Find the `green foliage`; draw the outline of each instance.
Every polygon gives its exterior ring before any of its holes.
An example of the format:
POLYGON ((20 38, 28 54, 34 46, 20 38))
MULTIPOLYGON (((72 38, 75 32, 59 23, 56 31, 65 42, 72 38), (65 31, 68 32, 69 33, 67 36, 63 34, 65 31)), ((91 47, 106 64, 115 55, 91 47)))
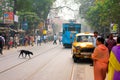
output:
POLYGON ((15 9, 19 12, 24 12, 22 13, 27 12, 35 12, 39 18, 43 19, 44 20, 47 18, 49 11, 52 5, 55 0, 17 0, 17 4, 16 6, 17 8, 15 9))
POLYGON ((33 28, 36 24, 36 27, 38 23, 39 24, 41 20, 46 20, 50 9, 52 5, 55 0, 17 0, 17 4, 16 2, 17 6, 16 4, 17 15, 21 16, 20 17, 20 21, 27 20, 29 23, 30 28, 32 29, 32 26, 33 28))
POLYGON ((120 17, 119 19, 120 15, 120 8, 119 10, 120 6, 120 0, 108 0, 93 2, 93 0, 80 0, 81 4, 80 12, 82 13, 80 13, 92 27, 94 30, 98 30, 98 28, 101 33, 103 28, 108 28, 110 27, 110 23, 112 22, 116 23, 120 25, 120 17), (89 1, 93 3, 89 6, 90 5, 88 5, 89 1))
POLYGON ((31 11, 32 8, 31 4, 32 6, 32 1, 30 0, 17 0, 17 4, 16 2, 17 6, 16 4, 16 10, 19 11, 31 11))
POLYGON ((47 17, 50 9, 52 5, 55 0, 34 0, 33 7, 34 11, 38 12, 36 13, 39 14, 40 17, 45 20, 47 17))

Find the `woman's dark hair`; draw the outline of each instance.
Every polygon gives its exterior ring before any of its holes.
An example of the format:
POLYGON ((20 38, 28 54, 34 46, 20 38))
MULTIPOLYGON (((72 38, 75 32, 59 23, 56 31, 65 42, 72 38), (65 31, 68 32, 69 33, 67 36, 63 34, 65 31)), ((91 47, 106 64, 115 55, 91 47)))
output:
POLYGON ((117 43, 120 43, 120 36, 118 36, 117 39, 117 43))
POLYGON ((94 34, 98 34, 97 30, 96 32, 95 30, 94 34))
POLYGON ((98 37, 97 40, 103 44, 104 44, 104 40, 105 41, 103 37, 98 37))

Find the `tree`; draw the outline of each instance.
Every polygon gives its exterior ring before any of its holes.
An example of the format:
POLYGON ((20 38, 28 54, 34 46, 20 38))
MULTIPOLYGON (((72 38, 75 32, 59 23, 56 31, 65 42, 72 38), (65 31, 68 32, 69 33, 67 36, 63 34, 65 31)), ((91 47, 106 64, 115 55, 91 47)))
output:
POLYGON ((16 11, 17 9, 17 15, 21 16, 20 17, 21 22, 22 21, 26 19, 29 23, 30 25, 30 29, 32 29, 32 25, 30 24, 35 24, 36 26, 36 22, 38 25, 42 19, 44 22, 47 18, 50 8, 55 0, 17 0, 16 11))
POLYGON ((94 0, 80 0, 81 5, 80 10, 80 14, 82 14, 82 17, 86 20, 89 25, 91 25, 94 30, 99 30, 102 34, 104 28, 105 29, 109 29, 110 25, 111 21, 112 22, 116 23, 120 25, 120 20, 119 16, 120 18, 119 12, 120 14, 120 8, 119 10, 120 5, 120 1, 118 0, 96 0, 98 1, 94 0), (92 3, 91 4, 89 7, 88 3, 92 3))

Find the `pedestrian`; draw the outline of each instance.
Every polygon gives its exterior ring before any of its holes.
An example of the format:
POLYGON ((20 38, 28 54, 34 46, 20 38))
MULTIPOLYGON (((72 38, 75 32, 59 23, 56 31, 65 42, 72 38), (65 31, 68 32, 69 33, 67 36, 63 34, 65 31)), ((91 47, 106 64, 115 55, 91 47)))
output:
POLYGON ((117 42, 116 46, 113 47, 110 53, 109 63, 108 70, 108 80, 120 80, 120 36, 118 37, 117 38, 117 42))
POLYGON ((41 45, 40 39, 41 39, 40 35, 38 35, 37 38, 37 46, 40 45, 41 45))
POLYGON ((92 55, 93 62, 94 68, 94 80, 105 80, 107 71, 108 70, 108 66, 109 54, 108 48, 104 45, 104 39, 102 37, 98 37, 100 38, 97 38, 96 43, 97 46, 96 47, 94 50, 93 54, 92 55))
POLYGON ((62 42, 62 36, 59 36, 59 44, 63 43, 62 42))
POLYGON ((5 44, 5 40, 1 33, 0 34, 0 51, 1 55, 3 55, 3 51, 2 53, 4 45, 5 44))
POLYGON ((45 44, 46 42, 46 35, 43 35, 43 40, 45 44))
POLYGON ((30 37, 30 42, 31 46, 34 46, 34 40, 35 42, 34 37, 32 34, 30 37))
POLYGON ((96 46, 96 41, 98 37, 98 32, 96 30, 94 33, 93 40, 93 44, 95 48, 96 46))
POLYGON ((6 33, 5 43, 6 49, 9 49, 10 47, 9 43, 10 39, 10 37, 9 33, 6 33))
POLYGON ((29 47, 31 45, 30 42, 30 34, 28 37, 28 41, 29 47))
MULTIPOLYGON (((94 47, 96 47, 96 41, 98 37, 98 32, 96 31, 95 30, 94 35, 92 38, 92 42, 94 47)), ((93 66, 93 60, 92 63, 90 66, 93 66)))
POLYGON ((108 49, 109 49, 109 54, 110 52, 112 48, 112 47, 116 45, 116 41, 117 40, 113 39, 113 34, 110 34, 108 39, 105 44, 108 49))
POLYGON ((19 41, 18 36, 19 35, 15 34, 14 39, 14 46, 16 49, 19 44, 19 41))
POLYGON ((54 38, 53 44, 57 44, 57 37, 55 33, 54 38))
POLYGON ((27 45, 28 47, 28 35, 26 35, 25 38, 25 43, 24 41, 26 47, 27 45))

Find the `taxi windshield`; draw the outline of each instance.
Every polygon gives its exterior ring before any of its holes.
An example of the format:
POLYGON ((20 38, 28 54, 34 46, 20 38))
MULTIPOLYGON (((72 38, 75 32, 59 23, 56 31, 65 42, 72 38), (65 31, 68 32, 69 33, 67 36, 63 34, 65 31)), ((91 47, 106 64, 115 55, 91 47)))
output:
POLYGON ((80 35, 82 36, 77 36, 76 40, 78 41, 76 42, 93 42, 93 37, 90 35, 80 35))

